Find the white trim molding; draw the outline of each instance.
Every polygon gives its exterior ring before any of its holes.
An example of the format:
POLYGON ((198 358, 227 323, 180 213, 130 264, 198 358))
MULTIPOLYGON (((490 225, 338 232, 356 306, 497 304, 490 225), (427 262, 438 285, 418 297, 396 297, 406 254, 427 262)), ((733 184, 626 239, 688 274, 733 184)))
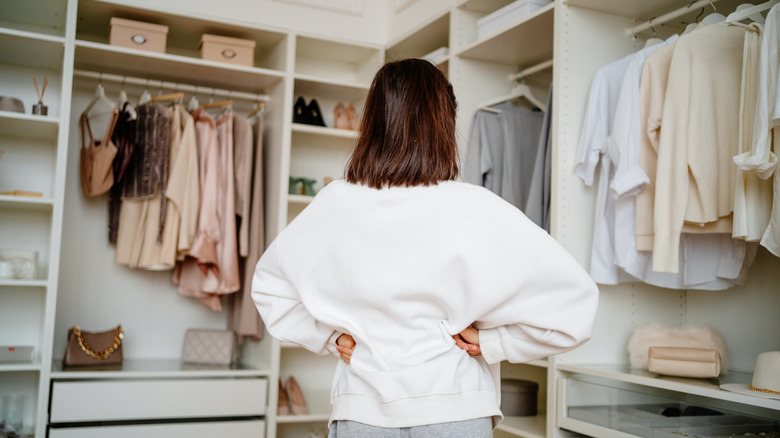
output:
POLYGON ((296 4, 336 12, 362 16, 364 11, 364 4, 363 0, 272 0, 278 2, 290 4, 296 4))

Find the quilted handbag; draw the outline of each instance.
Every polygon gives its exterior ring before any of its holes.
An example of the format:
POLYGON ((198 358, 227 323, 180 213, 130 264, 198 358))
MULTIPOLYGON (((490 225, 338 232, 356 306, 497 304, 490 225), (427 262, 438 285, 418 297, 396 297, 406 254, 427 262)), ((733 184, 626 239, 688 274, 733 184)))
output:
POLYGON ((237 357, 237 342, 235 332, 227 330, 205 329, 188 329, 185 334, 182 352, 182 361, 189 363, 220 365, 230 365, 234 363, 237 357))

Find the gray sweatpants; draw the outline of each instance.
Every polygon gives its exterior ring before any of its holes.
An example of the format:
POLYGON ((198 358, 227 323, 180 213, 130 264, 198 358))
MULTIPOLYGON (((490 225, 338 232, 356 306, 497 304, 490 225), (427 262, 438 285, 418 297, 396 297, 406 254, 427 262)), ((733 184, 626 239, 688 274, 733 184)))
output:
POLYGON ((492 417, 484 417, 475 419, 453 422, 401 428, 385 428, 372 426, 357 422, 342 420, 333 422, 327 438, 489 438, 493 437, 492 428, 492 417))

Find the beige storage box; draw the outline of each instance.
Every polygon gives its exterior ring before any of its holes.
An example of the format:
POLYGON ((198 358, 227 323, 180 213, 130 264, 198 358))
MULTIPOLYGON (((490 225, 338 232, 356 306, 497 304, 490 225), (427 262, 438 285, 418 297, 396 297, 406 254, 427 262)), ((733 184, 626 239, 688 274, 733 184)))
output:
POLYGON ((168 30, 168 26, 130 20, 114 17, 112 17, 109 41, 110 45, 143 50, 160 53, 165 53, 166 49, 166 42, 168 30))
POLYGON ((245 66, 254 66, 254 52, 256 41, 250 40, 206 34, 205 34, 201 37, 200 47, 201 59, 245 66))

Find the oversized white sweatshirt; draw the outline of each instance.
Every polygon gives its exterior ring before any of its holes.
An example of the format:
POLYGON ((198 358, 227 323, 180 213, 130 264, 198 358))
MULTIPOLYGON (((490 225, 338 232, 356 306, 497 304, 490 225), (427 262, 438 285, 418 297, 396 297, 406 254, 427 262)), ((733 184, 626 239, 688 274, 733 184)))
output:
POLYGON ((444 182, 437 185, 375 189, 336 180, 321 190, 309 206, 275 239, 257 264, 251 294, 271 335, 300 345, 318 354, 336 353, 334 340, 341 332, 351 334, 357 343, 349 366, 339 360, 331 391, 332 420, 351 420, 381 427, 406 427, 492 416, 495 424, 501 419, 498 362, 525 362, 573 349, 590 338, 597 306, 598 288, 583 268, 557 242, 514 207, 486 189, 461 182, 444 182), (456 346, 452 337, 473 323, 478 328, 483 357, 472 357, 456 346))

